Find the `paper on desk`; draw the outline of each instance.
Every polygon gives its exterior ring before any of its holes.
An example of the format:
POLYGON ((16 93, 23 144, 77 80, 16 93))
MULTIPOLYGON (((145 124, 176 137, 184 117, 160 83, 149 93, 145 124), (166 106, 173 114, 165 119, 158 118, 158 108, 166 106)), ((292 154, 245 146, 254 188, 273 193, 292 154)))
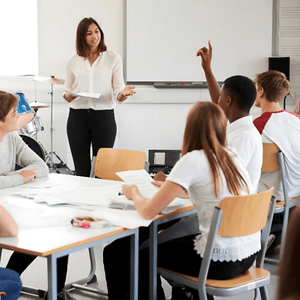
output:
POLYGON ((157 192, 158 188, 151 183, 152 182, 154 181, 151 176, 147 173, 145 169, 142 170, 130 171, 119 172, 115 173, 127 184, 135 184, 138 188, 141 195, 148 199, 152 198, 155 194, 157 192))
POLYGON ((131 229, 136 228, 142 226, 146 227, 150 225, 152 221, 153 220, 146 220, 142 218, 136 210, 122 210, 105 208, 101 208, 90 212, 92 218, 97 219, 103 219, 108 221, 112 223, 117 226, 121 226, 122 227, 131 229))
POLYGON ((45 202, 50 205, 65 204, 92 206, 104 206, 108 207, 111 197, 118 195, 119 190, 122 184, 121 182, 114 185, 103 187, 97 187, 81 188, 77 190, 70 189, 54 197, 52 195, 48 195, 43 193, 40 193, 34 197, 34 202, 45 202))
POLYGON ((76 97, 94 98, 96 99, 100 98, 101 94, 102 93, 96 93, 80 92, 78 93, 72 92, 65 90, 65 92, 70 94, 76 97))

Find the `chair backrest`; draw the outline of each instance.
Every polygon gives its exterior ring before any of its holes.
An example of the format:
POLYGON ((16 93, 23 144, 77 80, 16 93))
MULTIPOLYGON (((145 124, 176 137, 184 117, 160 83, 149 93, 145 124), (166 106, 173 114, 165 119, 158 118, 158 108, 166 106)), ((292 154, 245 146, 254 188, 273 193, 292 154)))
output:
POLYGON ((223 236, 232 237, 251 234, 262 230, 261 241, 261 250, 257 258, 257 266, 262 268, 265 255, 267 242, 273 217, 276 198, 272 197, 273 189, 252 195, 240 196, 235 196, 224 198, 220 203, 219 207, 215 207, 208 237, 198 279, 198 283, 204 291, 209 267, 214 246, 215 238, 217 233, 223 236))
POLYGON ((267 221, 268 213, 269 208, 273 189, 264 192, 251 195, 239 196, 226 197, 220 202, 219 207, 222 210, 223 214, 221 225, 218 230, 218 234, 222 236, 229 237, 233 237, 244 236, 252 234, 257 232, 263 229, 267 221))
POLYGON ((146 159, 146 153, 139 151, 122 149, 106 148, 100 148, 97 154, 94 172, 96 176, 102 179, 114 180, 118 181, 122 181, 120 177, 115 174, 117 172, 133 170, 139 170, 143 169, 146 159))
POLYGON ((280 168, 277 161, 277 154, 278 154, 280 150, 278 146, 274 143, 264 143, 263 146, 263 162, 261 170, 261 172, 269 172, 274 171, 280 168))

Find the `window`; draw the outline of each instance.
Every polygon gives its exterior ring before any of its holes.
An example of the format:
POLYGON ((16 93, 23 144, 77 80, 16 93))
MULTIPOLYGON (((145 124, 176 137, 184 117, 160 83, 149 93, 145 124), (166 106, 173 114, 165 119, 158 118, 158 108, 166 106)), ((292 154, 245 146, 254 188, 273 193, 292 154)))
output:
POLYGON ((0 35, 1 39, 0 56, 0 75, 38 75, 38 43, 37 0, 12 0, 8 1, 0 1, 0 35))

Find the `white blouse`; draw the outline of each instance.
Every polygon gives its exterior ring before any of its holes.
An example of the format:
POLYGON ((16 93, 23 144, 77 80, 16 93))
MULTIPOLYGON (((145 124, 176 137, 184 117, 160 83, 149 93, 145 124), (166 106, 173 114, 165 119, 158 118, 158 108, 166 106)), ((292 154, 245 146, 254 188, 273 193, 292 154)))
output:
POLYGON ((116 105, 117 95, 122 91, 125 86, 123 76, 123 72, 122 61, 120 56, 110 51, 100 52, 100 55, 91 66, 89 60, 76 54, 68 59, 66 67, 66 73, 65 90, 77 93, 81 92, 92 93, 102 93, 99 99, 92 98, 78 97, 70 103, 70 107, 74 109, 85 109, 104 110, 113 109, 116 105))
MULTIPOLYGON (((197 211, 199 222, 199 228, 202 234, 197 236, 194 242, 196 252, 203 257, 214 208, 225 197, 232 196, 228 190, 224 174, 220 171, 220 189, 219 196, 215 198, 214 190, 214 186, 208 161, 203 150, 194 150, 181 158, 176 164, 167 178, 168 181, 174 182, 180 185, 188 191, 191 200, 197 211)), ((246 258, 260 250, 260 232, 243 237, 224 237, 217 235, 212 256, 212 260, 217 261, 232 261, 241 260, 246 258)), ((256 193, 256 188, 251 182, 250 176, 239 157, 231 151, 229 152, 239 171, 247 183, 251 194, 256 193)), ((244 195, 248 194, 246 190, 240 193, 244 195)), ((230 150, 236 151, 234 148, 230 150)))

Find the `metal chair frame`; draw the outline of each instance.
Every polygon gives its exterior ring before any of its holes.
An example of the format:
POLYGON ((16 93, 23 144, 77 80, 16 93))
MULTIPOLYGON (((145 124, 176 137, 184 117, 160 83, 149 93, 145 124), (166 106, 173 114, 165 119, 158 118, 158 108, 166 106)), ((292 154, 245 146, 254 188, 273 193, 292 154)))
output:
MULTIPOLYGON (((187 276, 185 275, 161 268, 159 270, 160 275, 166 279, 172 284, 187 286, 193 289, 198 290, 199 296, 201 300, 207 300, 207 294, 218 296, 230 296, 251 290, 255 290, 255 299, 259 299, 259 291, 263 300, 267 300, 268 296, 266 286, 270 280, 270 273, 262 268, 263 266, 267 243, 273 217, 276 198, 272 197, 272 189, 262 193, 269 193, 271 202, 269 208, 267 220, 266 224, 262 230, 261 239, 261 249, 257 257, 256 263, 256 267, 251 267, 246 273, 236 277, 235 279, 246 279, 250 278, 249 282, 239 283, 238 285, 224 288, 209 285, 209 282, 214 283, 218 283, 222 282, 231 283, 233 279, 227 280, 207 280, 207 276, 212 255, 216 235, 222 221, 223 213, 219 207, 215 207, 209 233, 204 255, 201 265, 198 277, 187 276), (252 273, 256 274, 262 274, 260 279, 251 278, 252 273)), ((261 194, 261 193, 252 196, 254 196, 261 194)))

